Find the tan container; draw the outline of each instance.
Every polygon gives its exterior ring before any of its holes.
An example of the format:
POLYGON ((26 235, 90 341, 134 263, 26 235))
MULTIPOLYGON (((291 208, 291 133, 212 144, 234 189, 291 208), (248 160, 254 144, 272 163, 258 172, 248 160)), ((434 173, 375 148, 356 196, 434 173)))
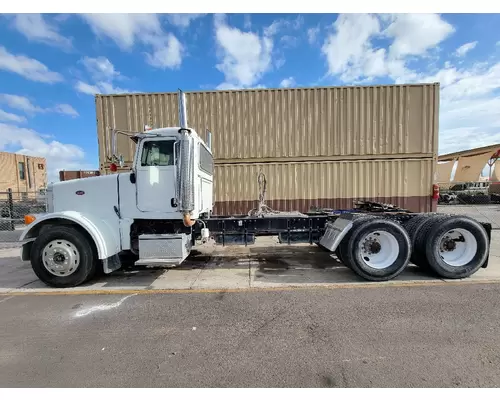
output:
MULTIPOLYGON (((435 157, 437 152, 439 97, 439 84, 407 85, 245 90, 235 91, 192 92, 186 93, 189 124, 204 138, 207 128, 213 133, 212 142, 216 162, 267 161, 327 160, 419 157, 424 158, 435 157)), ((100 162, 102 168, 111 154, 111 129, 140 132, 146 124, 155 127, 178 126, 177 93, 156 93, 149 94, 96 95, 96 106, 100 162)), ((123 154, 126 164, 132 163, 135 144, 126 137, 119 135, 117 143, 118 152, 123 154)))
POLYGON ((340 209, 351 209, 355 200, 364 199, 389 203, 417 212, 427 212, 432 210, 432 189, 435 164, 433 159, 408 159, 400 160, 348 161, 251 164, 216 164, 214 184, 214 215, 230 215, 245 214, 257 206, 259 191, 257 179, 260 170, 265 174, 267 182, 266 203, 272 208, 282 211, 297 211, 306 212, 313 206, 340 209))

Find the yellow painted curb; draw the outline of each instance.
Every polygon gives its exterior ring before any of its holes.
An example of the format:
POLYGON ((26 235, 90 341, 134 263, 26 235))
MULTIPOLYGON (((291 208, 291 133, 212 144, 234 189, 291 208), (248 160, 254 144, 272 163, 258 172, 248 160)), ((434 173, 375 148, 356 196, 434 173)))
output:
POLYGON ((454 286, 478 284, 500 284, 500 279, 488 279, 482 280, 478 279, 476 280, 438 281, 399 281, 383 282, 361 283, 346 283, 304 286, 293 286, 279 287, 257 288, 209 289, 103 289, 75 290, 55 290, 39 291, 17 290, 4 293, 0 293, 0 296, 47 296, 70 295, 74 296, 79 295, 121 295, 136 294, 141 295, 164 294, 191 294, 218 293, 222 292, 227 293, 265 292, 307 290, 331 289, 383 288, 406 287, 443 286, 454 286))

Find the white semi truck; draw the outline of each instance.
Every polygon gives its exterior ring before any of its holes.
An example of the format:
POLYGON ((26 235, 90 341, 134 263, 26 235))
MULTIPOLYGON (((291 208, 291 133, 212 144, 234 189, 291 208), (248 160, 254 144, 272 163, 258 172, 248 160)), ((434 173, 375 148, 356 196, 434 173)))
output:
POLYGON ((365 210, 338 214, 329 212, 299 213, 268 213, 262 201, 256 213, 240 216, 212 216, 214 166, 210 143, 205 143, 193 129, 188 128, 184 94, 179 90, 179 127, 152 129, 130 136, 137 144, 133 166, 129 172, 54 183, 47 186, 47 213, 25 216, 27 225, 20 238, 22 244, 21 259, 30 262, 35 273, 47 285, 55 287, 74 287, 90 280, 101 270, 107 274, 121 268, 126 259, 138 265, 170 267, 181 264, 196 244, 213 238, 219 244, 252 244, 256 236, 277 235, 282 243, 306 242, 336 253, 339 259, 355 273, 370 281, 390 280, 400 274, 411 262, 439 276, 453 279, 467 277, 488 265, 491 225, 467 217, 427 213, 412 213, 404 210, 371 212, 365 210))

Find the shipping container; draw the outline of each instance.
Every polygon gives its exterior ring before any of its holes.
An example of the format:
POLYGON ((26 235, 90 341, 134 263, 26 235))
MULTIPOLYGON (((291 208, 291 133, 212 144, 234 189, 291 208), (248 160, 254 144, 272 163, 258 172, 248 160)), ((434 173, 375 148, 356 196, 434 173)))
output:
POLYGON ((86 178, 94 176, 98 176, 100 175, 100 171, 96 170, 79 170, 69 171, 61 170, 63 171, 59 171, 59 179, 60 181, 64 181, 83 178, 86 178))
MULTIPOLYGON (((337 87, 191 92, 186 93, 188 117, 188 124, 204 138, 208 128, 213 134, 212 139, 213 151, 216 163, 326 161, 353 159, 414 158, 433 158, 437 156, 439 96, 439 84, 429 84, 344 87, 337 87)), ((100 165, 101 170, 108 165, 112 150, 111 129, 133 132, 141 132, 146 124, 156 128, 179 125, 177 93, 154 93, 147 94, 96 95, 96 104, 100 165)), ((123 155, 127 167, 131 165, 136 145, 125 136, 117 135, 117 152, 123 155)))
POLYGON ((258 174, 263 171, 267 182, 266 202, 271 208, 282 211, 295 211, 306 212, 313 206, 338 209, 352 209, 355 200, 369 200, 390 203, 417 212, 428 212, 432 210, 432 190, 435 165, 433 160, 408 159, 402 160, 344 161, 286 163, 238 164, 218 164, 215 169, 214 189, 215 215, 226 215, 245 214, 257 206, 259 195, 258 174))

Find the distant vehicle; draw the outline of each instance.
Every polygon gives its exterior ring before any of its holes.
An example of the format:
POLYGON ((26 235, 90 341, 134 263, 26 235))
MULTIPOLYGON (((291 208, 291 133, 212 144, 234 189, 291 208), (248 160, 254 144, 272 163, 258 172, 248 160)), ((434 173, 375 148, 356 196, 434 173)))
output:
POLYGON ((439 204, 486 204, 490 202, 489 188, 492 182, 486 181, 477 181, 475 182, 464 182, 453 184, 449 189, 443 190, 440 193, 439 204))
POLYGON ((488 194, 488 189, 490 185, 490 181, 481 181, 477 182, 469 182, 459 183, 454 185, 450 187, 449 192, 471 192, 475 194, 480 193, 484 194, 488 194))

